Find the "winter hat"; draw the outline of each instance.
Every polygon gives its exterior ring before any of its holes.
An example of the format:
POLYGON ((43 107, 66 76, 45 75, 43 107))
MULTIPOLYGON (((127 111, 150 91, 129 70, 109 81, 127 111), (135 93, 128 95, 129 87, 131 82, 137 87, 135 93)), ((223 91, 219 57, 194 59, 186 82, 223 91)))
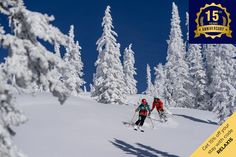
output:
POLYGON ((147 103, 146 99, 142 99, 141 102, 143 104, 147 104, 147 103))

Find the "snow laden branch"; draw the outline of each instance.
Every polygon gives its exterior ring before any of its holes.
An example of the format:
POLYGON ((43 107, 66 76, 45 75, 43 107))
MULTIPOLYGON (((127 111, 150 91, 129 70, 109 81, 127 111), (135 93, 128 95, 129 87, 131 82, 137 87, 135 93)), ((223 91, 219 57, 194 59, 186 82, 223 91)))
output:
POLYGON ((60 103, 63 104, 70 93, 68 88, 65 86, 63 81, 55 75, 55 68, 60 74, 65 72, 67 65, 61 58, 59 54, 60 46, 62 46, 66 49, 73 47, 78 47, 78 43, 70 43, 71 37, 68 36, 61 33, 59 29, 50 24, 54 19, 54 17, 36 12, 29 11, 24 5, 23 0, 0 0, 0 12, 9 18, 9 24, 12 33, 6 33, 3 27, 0 28, 0 44, 2 48, 7 49, 8 53, 7 61, 5 66, 1 65, 0 90, 0 157, 23 157, 24 155, 17 149, 12 140, 14 133, 10 126, 17 126, 26 121, 25 116, 19 111, 14 103, 14 98, 8 83, 8 76, 14 76, 14 84, 17 88, 22 89, 31 88, 36 85, 45 89, 48 89, 53 95, 57 97, 60 103), (46 43, 56 47, 57 56, 43 45, 46 43))
POLYGON ((9 20, 12 31, 15 34, 7 34, 1 33, 0 40, 1 38, 1 45, 5 48, 9 50, 8 70, 7 68, 8 73, 14 74, 16 78, 16 84, 20 87, 25 88, 29 86, 35 81, 38 85, 41 84, 46 88, 48 86, 53 95, 58 97, 61 104, 66 100, 67 95, 66 89, 63 85, 63 83, 58 80, 53 78, 50 72, 52 68, 56 67, 62 71, 65 69, 65 64, 60 57, 56 56, 45 47, 43 45, 40 41, 48 42, 51 44, 57 43, 67 48, 67 44, 69 37, 61 33, 58 28, 54 27, 49 23, 55 18, 40 13, 28 11, 24 6, 18 5, 20 6, 11 7, 8 12, 9 20), (18 67, 17 69, 14 67, 18 67))
POLYGON ((27 118, 23 115, 21 111, 17 109, 15 104, 14 101, 13 95, 7 86, 0 85, 0 132, 0 156, 3 157, 23 157, 23 155, 17 148, 14 144, 11 137, 15 135, 15 133, 12 129, 11 126, 17 126, 26 122, 27 120, 27 118))

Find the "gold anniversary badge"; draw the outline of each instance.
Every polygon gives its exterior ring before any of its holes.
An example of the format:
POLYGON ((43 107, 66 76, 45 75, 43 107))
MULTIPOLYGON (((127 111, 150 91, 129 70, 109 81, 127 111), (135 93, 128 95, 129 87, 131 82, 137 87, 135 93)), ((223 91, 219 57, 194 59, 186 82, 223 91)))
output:
POLYGON ((222 5, 220 4, 210 3, 212 4, 207 4, 203 7, 199 9, 201 10, 197 13, 197 17, 195 21, 197 23, 197 27, 195 31, 195 38, 199 37, 202 33, 207 38, 209 37, 213 39, 217 37, 219 37, 220 38, 224 33, 227 37, 232 38, 232 31, 230 28, 231 19, 230 18, 230 13, 228 13, 226 8, 222 7, 222 5))

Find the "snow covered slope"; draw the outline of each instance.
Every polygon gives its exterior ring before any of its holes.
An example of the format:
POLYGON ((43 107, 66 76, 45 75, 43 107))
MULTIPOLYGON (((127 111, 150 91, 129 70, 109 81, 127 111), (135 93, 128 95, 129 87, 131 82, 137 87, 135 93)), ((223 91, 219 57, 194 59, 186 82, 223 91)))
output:
MULTIPOLYGON (((131 127, 125 126, 122 122, 129 122, 134 114, 135 104, 142 96, 138 95, 129 98, 128 100, 133 105, 122 105, 100 104, 91 99, 87 94, 79 97, 71 97, 62 107, 50 94, 42 93, 35 96, 23 95, 18 96, 17 100, 24 112, 29 117, 29 121, 24 125, 17 128, 17 133, 15 140, 21 150, 30 157, 119 157, 133 156, 144 157, 187 157, 215 130, 218 126, 211 121, 216 116, 209 112, 196 110, 175 108, 169 110, 174 114, 170 118, 168 123, 162 124, 158 121, 153 121, 155 125, 154 129, 151 128, 151 124, 149 119, 146 120, 145 129, 144 133, 138 131, 134 131, 131 127)), ((153 116, 157 118, 156 112, 153 112, 153 116)))

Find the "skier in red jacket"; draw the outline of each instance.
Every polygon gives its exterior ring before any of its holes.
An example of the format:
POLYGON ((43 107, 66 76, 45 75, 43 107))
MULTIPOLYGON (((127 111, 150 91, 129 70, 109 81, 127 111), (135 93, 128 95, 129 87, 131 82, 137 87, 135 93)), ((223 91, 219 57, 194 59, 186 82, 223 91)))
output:
POLYGON ((163 120, 166 121, 167 121, 164 109, 164 105, 162 101, 157 97, 154 97, 154 100, 152 106, 151 112, 156 108, 157 111, 162 122, 163 120))

